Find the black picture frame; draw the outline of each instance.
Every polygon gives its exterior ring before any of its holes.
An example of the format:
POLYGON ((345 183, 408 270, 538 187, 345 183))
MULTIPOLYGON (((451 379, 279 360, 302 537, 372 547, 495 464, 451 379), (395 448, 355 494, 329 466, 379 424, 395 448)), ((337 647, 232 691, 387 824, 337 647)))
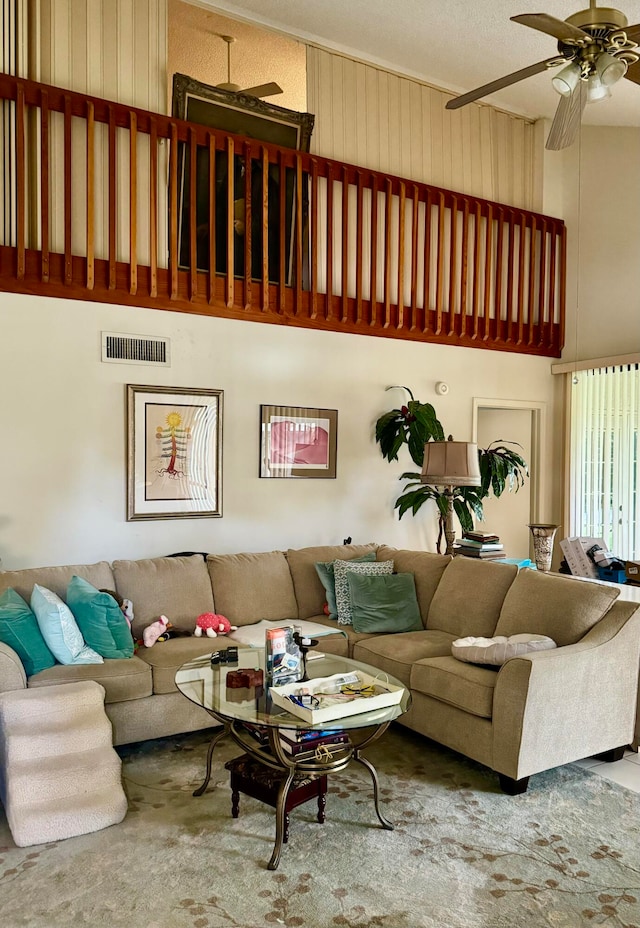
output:
MULTIPOLYGON (((244 93, 228 91, 202 83, 186 75, 175 73, 173 80, 172 112, 175 117, 233 134, 301 151, 308 152, 315 118, 312 114, 289 110, 244 93)), ((209 271, 209 151, 199 146, 196 155, 196 203, 197 269, 205 272, 209 271)), ((217 151, 215 169, 216 199, 216 242, 215 273, 224 274, 227 269, 227 227, 228 217, 227 196, 228 158, 226 152, 217 151)), ((270 163, 268 183, 269 247, 269 282, 280 283, 280 167, 270 163)), ((179 264, 184 269, 190 266, 189 239, 190 213, 189 209, 190 163, 187 144, 182 143, 179 152, 178 229, 179 264)), ((263 179, 261 161, 252 157, 252 221, 251 278, 262 279, 262 221, 263 179)), ((234 227, 234 277, 245 276, 244 217, 244 158, 237 155, 234 159, 234 192, 237 211, 234 227)), ((295 170, 286 168, 285 218, 286 284, 293 283, 293 240, 295 228, 295 170)), ((305 177, 303 193, 303 223, 308 200, 305 177)))
POLYGON ((337 441, 338 411, 332 409, 262 404, 260 408, 260 456, 259 477, 264 478, 296 478, 335 479, 337 474, 337 441))

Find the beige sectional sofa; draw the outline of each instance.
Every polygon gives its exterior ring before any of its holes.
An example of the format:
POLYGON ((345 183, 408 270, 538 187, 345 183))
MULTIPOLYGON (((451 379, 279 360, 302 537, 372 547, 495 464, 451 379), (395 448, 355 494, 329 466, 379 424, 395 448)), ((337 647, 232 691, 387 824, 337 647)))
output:
MULTIPOLYGON (((322 651, 356 658, 400 678, 411 690, 413 703, 401 723, 497 771, 506 791, 522 792, 531 774, 596 753, 609 752, 633 742, 640 659, 640 610, 634 603, 614 602, 617 591, 597 583, 585 584, 508 565, 372 545, 318 547, 250 554, 179 556, 0 572, 0 593, 11 586, 28 601, 35 582, 64 597, 72 575, 81 576, 98 588, 114 589, 133 602, 135 636, 162 613, 176 626, 193 629, 198 614, 216 611, 240 627, 263 620, 309 620, 336 627, 323 611, 326 595, 314 566, 316 562, 355 558, 375 550, 377 561, 393 559, 395 572, 414 574, 423 630, 383 635, 358 634, 348 625, 322 639, 322 651), (521 633, 545 634, 557 641, 558 648, 513 658, 498 668, 465 663, 451 656, 452 641, 467 636, 511 635, 521 633)), ((112 722, 115 745, 209 727, 212 718, 176 691, 174 673, 184 661, 230 643, 230 638, 183 637, 138 650, 132 658, 93 665, 52 667, 28 678, 15 651, 0 642, 0 692, 91 679, 105 687, 107 713, 112 722)))

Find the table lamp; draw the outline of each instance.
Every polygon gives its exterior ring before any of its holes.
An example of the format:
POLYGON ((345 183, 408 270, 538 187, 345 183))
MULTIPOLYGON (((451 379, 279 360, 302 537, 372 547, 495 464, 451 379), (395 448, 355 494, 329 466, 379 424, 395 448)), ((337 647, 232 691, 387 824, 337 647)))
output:
POLYGON ((481 486, 481 476, 479 466, 477 443, 453 441, 450 435, 448 441, 433 441, 425 443, 424 452, 424 461, 420 481, 424 484, 444 487, 444 493, 447 499, 447 509, 445 521, 446 554, 452 554, 455 535, 453 523, 453 512, 454 488, 465 486, 481 486))

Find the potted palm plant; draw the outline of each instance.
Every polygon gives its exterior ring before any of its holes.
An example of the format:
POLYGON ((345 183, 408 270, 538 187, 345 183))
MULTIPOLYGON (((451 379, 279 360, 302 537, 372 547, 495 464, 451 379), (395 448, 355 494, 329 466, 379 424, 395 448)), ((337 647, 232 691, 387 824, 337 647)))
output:
MULTIPOLYGON (((498 497, 507 489, 517 491, 529 476, 526 462, 511 445, 521 446, 501 439, 490 444, 487 448, 478 450, 481 485, 477 487, 462 486, 453 488, 453 508, 463 531, 473 530, 473 518, 483 519, 483 500, 491 495, 498 497)), ((420 470, 423 465, 425 444, 430 441, 444 441, 445 432, 432 404, 419 402, 408 387, 401 387, 410 397, 406 404, 385 413, 377 420, 375 436, 383 457, 390 462, 396 460, 402 447, 406 445, 412 460, 420 470)), ((399 479, 409 481, 394 504, 400 519, 409 510, 414 516, 428 500, 434 500, 439 510, 439 531, 436 549, 440 552, 449 500, 443 488, 422 484, 419 472, 404 472, 399 479)))

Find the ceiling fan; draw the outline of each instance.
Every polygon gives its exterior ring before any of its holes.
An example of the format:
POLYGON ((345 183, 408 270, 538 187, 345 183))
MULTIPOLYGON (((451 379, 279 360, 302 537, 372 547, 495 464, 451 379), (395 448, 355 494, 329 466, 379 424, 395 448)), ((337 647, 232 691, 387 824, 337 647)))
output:
POLYGON ((276 82, 271 82, 247 88, 241 88, 240 85, 231 82, 231 46, 236 40, 233 36, 227 35, 218 35, 227 45, 227 82, 222 83, 215 85, 220 89, 226 90, 232 92, 241 92, 248 95, 261 98, 278 94, 283 93, 282 89, 276 82))
POLYGON ((640 85, 640 24, 629 26, 626 16, 616 9, 596 6, 597 0, 590 0, 590 8, 576 13, 564 20, 542 13, 524 14, 511 17, 512 20, 552 36, 558 40, 558 54, 517 71, 450 100, 446 105, 446 109, 455 109, 548 69, 564 66, 552 79, 553 87, 561 96, 546 144, 546 149, 559 150, 570 146, 576 138, 586 104, 600 101, 611 96, 611 86, 624 77, 640 85))

